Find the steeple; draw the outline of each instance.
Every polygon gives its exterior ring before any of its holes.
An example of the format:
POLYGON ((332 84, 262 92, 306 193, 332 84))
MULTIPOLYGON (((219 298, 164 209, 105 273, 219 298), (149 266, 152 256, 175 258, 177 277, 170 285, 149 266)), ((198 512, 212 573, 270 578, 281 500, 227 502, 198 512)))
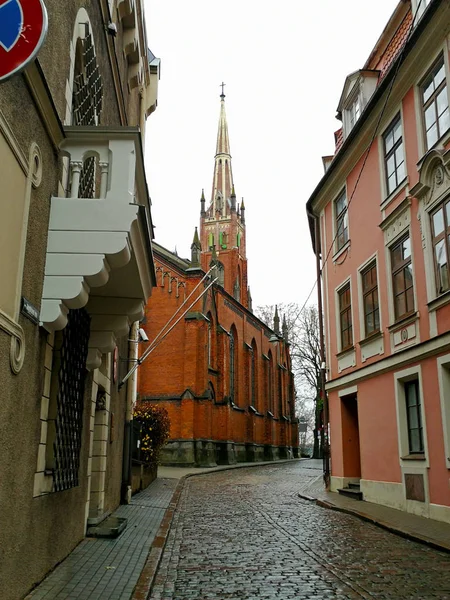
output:
POLYGON ((228 129, 225 107, 225 95, 222 88, 220 112, 216 145, 215 162, 211 202, 209 214, 210 217, 215 217, 217 212, 224 217, 229 215, 231 211, 231 197, 234 187, 231 164, 231 159, 228 129))
POLYGON ((204 193, 201 198, 200 238, 201 246, 201 265, 203 270, 208 271, 212 263, 217 266, 217 271, 220 283, 228 293, 246 307, 248 307, 248 292, 245 217, 245 206, 239 211, 236 201, 236 193, 233 180, 227 119, 225 109, 225 96, 222 83, 222 92, 220 96, 220 112, 216 143, 216 151, 214 157, 214 168, 211 201, 205 210, 204 193))

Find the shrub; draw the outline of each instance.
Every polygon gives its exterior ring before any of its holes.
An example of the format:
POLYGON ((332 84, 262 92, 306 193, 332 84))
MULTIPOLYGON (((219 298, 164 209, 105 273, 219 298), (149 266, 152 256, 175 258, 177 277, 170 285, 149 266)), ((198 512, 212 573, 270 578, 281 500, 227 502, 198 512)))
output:
POLYGON ((161 449, 167 441, 169 437, 170 425, 170 421, 167 410, 163 407, 145 402, 138 402, 134 409, 133 418, 141 424, 141 443, 140 448, 142 461, 148 464, 158 464, 161 449))

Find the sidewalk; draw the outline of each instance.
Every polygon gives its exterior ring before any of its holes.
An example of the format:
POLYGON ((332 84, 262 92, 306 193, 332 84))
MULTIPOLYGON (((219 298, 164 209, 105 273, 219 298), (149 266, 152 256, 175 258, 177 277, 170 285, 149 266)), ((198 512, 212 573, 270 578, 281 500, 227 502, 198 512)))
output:
POLYGON ((126 529, 117 539, 86 538, 31 592, 27 595, 26 600, 131 600, 145 599, 160 558, 170 526, 171 519, 181 492, 184 477, 193 475, 237 468, 279 464, 285 462, 294 462, 298 458, 285 461, 250 463, 204 468, 158 467, 158 478, 143 491, 133 496, 130 505, 122 505, 112 514, 117 517, 125 517, 128 521, 126 529))
POLYGON ((450 552, 450 524, 422 517, 381 505, 342 496, 335 492, 328 492, 324 489, 322 473, 308 486, 299 492, 299 496, 304 499, 314 501, 320 506, 356 516, 406 538, 422 543, 443 551, 450 552))
POLYGON ((130 598, 137 583, 147 559, 150 548, 167 508, 171 502, 177 483, 175 479, 162 479, 158 478, 145 490, 135 495, 129 505, 122 505, 114 512, 114 516, 127 518, 128 522, 127 527, 120 536, 114 539, 85 538, 59 566, 39 585, 27 596, 25 600, 52 600, 56 599, 101 600, 125 600, 130 598))

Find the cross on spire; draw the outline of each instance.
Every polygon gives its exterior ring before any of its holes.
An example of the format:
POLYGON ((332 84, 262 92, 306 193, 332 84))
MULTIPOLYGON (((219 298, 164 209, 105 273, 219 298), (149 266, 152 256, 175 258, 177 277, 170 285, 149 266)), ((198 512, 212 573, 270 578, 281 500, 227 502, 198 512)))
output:
POLYGON ((223 81, 220 85, 220 86, 222 89, 221 98, 224 98, 225 97, 224 88, 226 84, 223 81))

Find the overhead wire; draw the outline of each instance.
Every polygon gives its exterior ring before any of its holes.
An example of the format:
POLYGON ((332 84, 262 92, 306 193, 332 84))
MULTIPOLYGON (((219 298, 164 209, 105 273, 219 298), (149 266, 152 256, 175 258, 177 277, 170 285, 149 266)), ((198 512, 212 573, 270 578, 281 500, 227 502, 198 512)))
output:
MULTIPOLYGON (((404 53, 405 49, 416 23, 416 18, 422 4, 423 0, 419 0, 416 10, 413 16, 409 30, 402 48, 398 55, 397 62, 393 77, 391 81, 380 113, 369 145, 366 151, 355 185, 345 208, 343 214, 348 214, 348 211, 357 189, 367 162, 368 157, 374 142, 378 134, 378 130, 383 117, 402 61, 401 59, 404 53)), ((320 273, 321 275, 327 262, 339 233, 338 229, 331 242, 321 268, 320 273)), ((303 311, 313 292, 318 283, 318 278, 316 277, 313 285, 302 307, 300 312, 303 311)))

